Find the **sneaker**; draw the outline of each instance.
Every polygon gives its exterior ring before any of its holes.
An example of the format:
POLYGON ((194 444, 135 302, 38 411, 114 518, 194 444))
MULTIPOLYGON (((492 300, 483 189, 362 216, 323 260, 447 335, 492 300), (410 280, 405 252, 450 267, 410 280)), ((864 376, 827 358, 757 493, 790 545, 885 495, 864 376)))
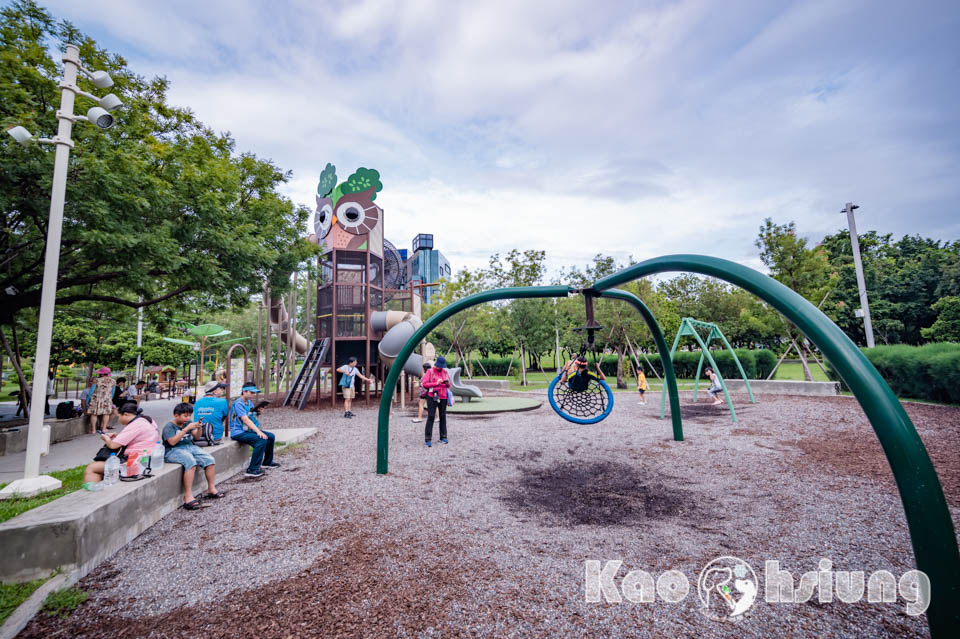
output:
POLYGON ((421 419, 414 418, 410 420, 414 423, 418 423, 422 422, 422 419, 421 419))
POLYGON ((268 464, 269 463, 263 463, 261 467, 268 470, 280 467, 282 465, 278 462, 275 461, 268 464))
POLYGON ((254 470, 256 471, 247 470, 244 474, 245 477, 252 478, 259 478, 264 476, 265 472, 261 469, 254 470))
POLYGON ((448 444, 449 443, 447 438, 442 438, 441 437, 440 442, 444 444, 448 444))
POLYGON ((432 447, 432 443, 430 441, 426 441, 425 444, 426 447, 432 447))
POLYGON ((345 412, 344 414, 344 418, 350 418, 352 417, 352 413, 348 412, 345 412))

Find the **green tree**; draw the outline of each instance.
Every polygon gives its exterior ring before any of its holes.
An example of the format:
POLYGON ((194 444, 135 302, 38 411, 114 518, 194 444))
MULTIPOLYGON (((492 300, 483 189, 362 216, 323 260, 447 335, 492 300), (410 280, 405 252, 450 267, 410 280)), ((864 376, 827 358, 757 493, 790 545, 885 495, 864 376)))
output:
MULTIPOLYGON (((755 245, 760 249, 761 260, 770 269, 772 277, 801 295, 816 306, 822 306, 831 290, 834 277, 828 261, 826 251, 820 248, 808 249, 806 240, 798 236, 794 222, 783 225, 776 225, 770 218, 766 218, 760 229, 755 245)), ((802 347, 800 357, 806 381, 814 381, 802 347)), ((788 335, 790 339, 798 339, 801 345, 805 343, 804 338, 793 325, 788 324, 788 335)))
MULTIPOLYGON (((473 374, 470 354, 484 343, 492 343, 489 332, 496 330, 494 317, 495 309, 488 305, 478 305, 460 312, 447 320, 436 329, 431 337, 441 349, 441 352, 454 352, 470 378, 473 374)), ((474 270, 460 269, 451 281, 445 280, 431 303, 424 308, 424 319, 428 318, 441 309, 463 298, 486 289, 486 279, 482 269, 474 270)))
POLYGON ((932 310, 937 313, 937 318, 931 327, 922 329, 923 339, 940 342, 960 342, 960 297, 954 296, 940 298, 932 307, 932 310))
MULTIPOLYGON (((59 101, 59 66, 47 49, 49 43, 76 43, 86 64, 109 72, 116 83, 112 89, 126 106, 114 114, 118 124, 107 132, 85 125, 74 128, 76 147, 70 160, 56 303, 61 307, 87 302, 136 308, 158 305, 169 311, 186 305, 202 311, 245 306, 267 278, 276 293, 288 288, 288 274, 318 250, 300 235, 310 212, 281 196, 278 190, 291 175, 249 153, 237 153, 233 139, 204 126, 189 109, 170 106, 165 99, 169 83, 161 77, 147 80, 130 70, 121 56, 107 52, 67 22, 56 23, 52 15, 29 0, 18 0, 0 11, 0 120, 3 125, 23 124, 36 133, 54 132, 59 101)), ((12 325, 18 315, 39 306, 52 166, 53 150, 39 144, 23 149, 5 135, 0 143, 0 253, 3 257, 0 281, 0 324, 12 325)), ((81 78, 81 89, 95 90, 81 78)))
MULTIPOLYGON (((528 354, 531 359, 531 364, 540 367, 540 354, 551 347, 554 335, 552 328, 553 311, 548 299, 522 299, 510 301, 506 306, 497 307, 494 323, 504 327, 518 346, 520 351, 521 384, 526 386, 526 363, 528 354)), ((546 253, 540 250, 526 250, 521 252, 515 249, 506 254, 505 262, 497 253, 491 256, 484 278, 489 287, 515 287, 541 285, 546 274, 546 253)))

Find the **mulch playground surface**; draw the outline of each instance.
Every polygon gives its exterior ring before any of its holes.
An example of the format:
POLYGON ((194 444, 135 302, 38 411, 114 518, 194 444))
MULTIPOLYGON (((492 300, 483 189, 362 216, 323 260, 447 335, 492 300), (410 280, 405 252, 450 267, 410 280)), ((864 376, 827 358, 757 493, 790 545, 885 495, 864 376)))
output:
MULTIPOLYGON (((91 597, 66 619, 37 615, 20 637, 83 637, 588 637, 927 637, 927 619, 905 614, 905 601, 883 604, 828 602, 773 604, 760 600, 740 619, 716 621, 704 615, 697 594, 697 574, 714 557, 730 555, 746 560, 763 580, 764 559, 777 559, 796 582, 822 558, 831 559, 835 570, 889 570, 897 577, 915 566, 902 506, 880 445, 855 399, 758 396, 758 403, 736 402, 739 423, 731 423, 727 409, 692 403, 692 393, 681 393, 686 441, 672 442, 670 420, 658 420, 659 393, 648 393, 649 405, 639 407, 634 396, 620 392, 612 416, 597 425, 579 426, 562 421, 547 405, 528 413, 450 417, 450 445, 423 446, 423 427, 398 410, 391 422, 390 475, 375 475, 377 404, 354 406, 355 418, 346 421, 340 411, 269 410, 265 428, 317 426, 321 431, 302 446, 279 457, 284 466, 261 480, 232 479, 220 485, 227 497, 201 512, 176 511, 159 522, 78 583, 91 597), (692 589, 680 603, 588 603, 585 599, 585 560, 623 560, 617 581, 629 570, 643 569, 655 577, 670 569, 685 573, 692 589)), ((905 405, 934 461, 957 527, 960 522, 960 408, 909 404, 905 405)))

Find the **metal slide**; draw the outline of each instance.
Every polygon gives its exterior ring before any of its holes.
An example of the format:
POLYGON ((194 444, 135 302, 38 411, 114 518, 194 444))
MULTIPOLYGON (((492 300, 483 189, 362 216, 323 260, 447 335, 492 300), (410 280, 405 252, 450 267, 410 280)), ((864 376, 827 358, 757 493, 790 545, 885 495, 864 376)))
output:
MULTIPOLYGON (((401 311, 380 311, 371 313, 371 320, 374 330, 381 331, 386 331, 378 346, 379 355, 386 365, 391 366, 405 343, 422 324, 420 318, 413 314, 401 311)), ((462 383, 460 379, 460 367, 449 369, 451 384, 450 389, 454 395, 465 397, 478 398, 482 397, 482 391, 475 386, 462 383)), ((406 374, 419 378, 422 374, 423 357, 418 354, 411 354, 404 364, 403 369, 406 374)))

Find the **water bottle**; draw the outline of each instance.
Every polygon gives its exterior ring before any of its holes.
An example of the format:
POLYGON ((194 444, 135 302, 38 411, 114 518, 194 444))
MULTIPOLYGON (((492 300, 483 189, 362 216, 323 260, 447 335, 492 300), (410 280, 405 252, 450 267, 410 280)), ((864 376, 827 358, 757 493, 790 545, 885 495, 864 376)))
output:
POLYGON ((109 486, 115 484, 119 481, 119 473, 121 464, 115 453, 112 453, 105 463, 104 474, 104 478, 103 482, 105 486, 109 486))
POLYGON ((151 452, 150 459, 150 466, 153 474, 157 475, 164 465, 164 458, 165 450, 161 440, 159 440, 154 446, 151 452))

